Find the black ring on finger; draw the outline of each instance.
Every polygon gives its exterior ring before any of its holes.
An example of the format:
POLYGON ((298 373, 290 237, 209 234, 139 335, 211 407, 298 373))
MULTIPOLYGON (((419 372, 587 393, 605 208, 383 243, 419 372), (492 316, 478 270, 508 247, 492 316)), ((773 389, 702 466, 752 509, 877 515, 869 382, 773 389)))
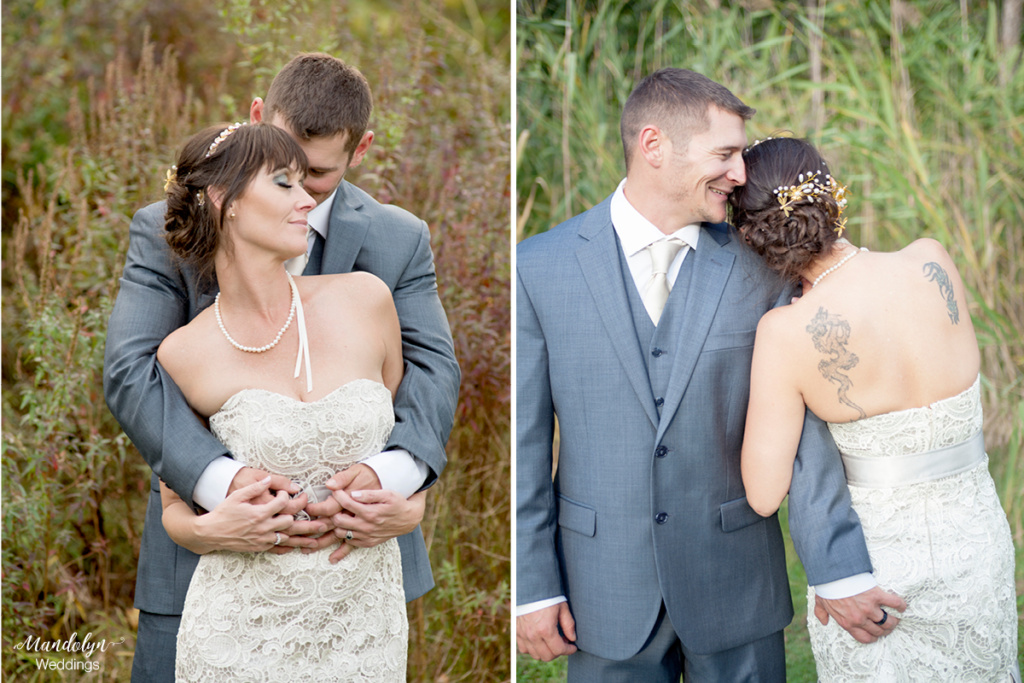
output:
POLYGON ((881 626, 886 623, 888 617, 888 613, 884 610, 882 610, 883 614, 883 616, 881 620, 877 621, 873 621, 876 625, 881 626))

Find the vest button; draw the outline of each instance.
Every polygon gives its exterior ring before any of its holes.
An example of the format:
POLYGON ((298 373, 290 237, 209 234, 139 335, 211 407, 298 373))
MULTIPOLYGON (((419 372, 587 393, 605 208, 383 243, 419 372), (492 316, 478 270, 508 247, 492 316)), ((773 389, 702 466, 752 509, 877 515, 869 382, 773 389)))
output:
POLYGON ((664 352, 660 348, 654 347, 651 352, 653 357, 660 357, 664 352))
POLYGON ((660 445, 655 452, 655 456, 658 458, 663 458, 668 454, 668 449, 664 445, 660 445))
POLYGON ((661 512, 656 515, 655 520, 658 524, 665 524, 667 521, 669 516, 666 512, 661 512))
POLYGON ((658 397, 655 401, 655 403, 656 407, 660 408, 663 406, 664 402, 664 398, 660 397, 658 397))

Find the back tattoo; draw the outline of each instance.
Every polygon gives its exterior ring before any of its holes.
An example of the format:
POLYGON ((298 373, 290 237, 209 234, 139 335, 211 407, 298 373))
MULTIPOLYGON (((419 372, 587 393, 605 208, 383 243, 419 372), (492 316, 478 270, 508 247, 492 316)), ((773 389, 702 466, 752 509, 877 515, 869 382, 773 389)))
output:
POLYGON ((847 349, 851 329, 848 322, 835 315, 831 315, 822 306, 805 330, 811 335, 816 350, 828 356, 819 362, 818 369, 826 380, 838 384, 837 396, 840 402, 858 412, 859 419, 866 418, 866 413, 847 397, 847 392, 853 386, 849 376, 842 371, 850 371, 859 361, 858 356, 847 349))
POLYGON ((953 325, 959 324, 959 317, 958 308, 950 278, 944 269, 937 262, 929 262, 923 265, 923 271, 928 279, 937 283, 940 293, 946 299, 947 313, 953 325))

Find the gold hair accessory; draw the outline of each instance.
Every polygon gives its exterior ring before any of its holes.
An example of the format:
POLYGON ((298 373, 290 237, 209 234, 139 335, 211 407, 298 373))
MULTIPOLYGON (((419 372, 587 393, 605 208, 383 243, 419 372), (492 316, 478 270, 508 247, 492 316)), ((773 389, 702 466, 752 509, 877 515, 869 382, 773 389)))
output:
POLYGON ((171 186, 177 182, 177 175, 176 173, 177 169, 177 165, 172 165, 166 172, 165 182, 164 189, 164 193, 169 192, 171 186))
POLYGON ((814 203, 815 199, 824 193, 832 196, 837 203, 838 209, 836 224, 834 230, 841 237, 846 225, 846 218, 841 216, 847 204, 847 186, 840 186, 832 176, 824 173, 824 181, 819 180, 822 171, 801 173, 798 177, 798 184, 789 186, 779 186, 774 192, 782 210, 787 217, 791 214, 794 205, 805 200, 814 203))
POLYGON ((241 126, 246 125, 246 122, 237 122, 232 124, 218 135, 211 144, 205 156, 207 158, 211 156, 216 151, 217 147, 233 133, 241 127, 241 126))
POLYGON ((205 198, 203 190, 198 190, 196 194, 198 206, 203 207, 205 203, 205 198))
POLYGON ((755 147, 763 142, 774 139, 774 138, 770 136, 768 137, 767 137, 763 140, 758 139, 753 142, 747 149, 751 149, 755 147))

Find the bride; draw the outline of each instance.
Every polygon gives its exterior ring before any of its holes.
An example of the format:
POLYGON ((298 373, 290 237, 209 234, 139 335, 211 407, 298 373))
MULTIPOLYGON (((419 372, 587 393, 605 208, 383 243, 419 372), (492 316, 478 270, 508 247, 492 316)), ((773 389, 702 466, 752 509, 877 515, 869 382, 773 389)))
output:
MULTIPOLYGON (((323 484, 336 472, 382 449, 394 424, 392 401, 403 375, 399 322, 388 287, 373 275, 360 273, 291 278, 282 263, 306 251, 307 214, 316 204, 302 186, 307 167, 305 155, 288 134, 268 124, 207 129, 189 140, 178 158, 175 179, 168 184, 167 241, 172 250, 202 277, 214 278, 220 289, 214 304, 162 341, 157 357, 197 413, 207 418, 214 434, 246 465, 294 480, 305 492, 324 492, 323 484)), ((164 527, 174 541, 204 554, 189 586, 177 642, 176 676, 177 680, 302 680, 405 681, 407 626, 399 550, 394 539, 371 548, 354 548, 342 563, 331 563, 329 548, 280 553, 215 550, 203 540, 202 524, 221 523, 269 485, 269 478, 232 495, 215 512, 198 518, 167 486, 162 487, 164 527)), ((264 517, 262 550, 281 544, 290 520, 264 517)))
POLYGON ((860 517, 878 584, 904 598, 907 608, 901 615, 879 611, 872 620, 889 634, 871 644, 860 643, 838 626, 819 601, 808 624, 820 681, 1020 681, 1016 666, 1016 627, 1013 547, 1006 517, 998 501, 984 449, 979 384, 980 356, 961 279, 949 255, 935 240, 921 239, 894 253, 869 252, 841 238, 846 195, 816 150, 805 141, 783 138, 756 143, 744 152, 748 182, 733 192, 734 222, 747 242, 778 274, 803 284, 802 298, 766 314, 758 325, 753 359, 750 400, 742 456, 742 475, 750 505, 761 515, 773 515, 787 494, 806 408, 827 422, 842 456, 854 508, 860 517))

